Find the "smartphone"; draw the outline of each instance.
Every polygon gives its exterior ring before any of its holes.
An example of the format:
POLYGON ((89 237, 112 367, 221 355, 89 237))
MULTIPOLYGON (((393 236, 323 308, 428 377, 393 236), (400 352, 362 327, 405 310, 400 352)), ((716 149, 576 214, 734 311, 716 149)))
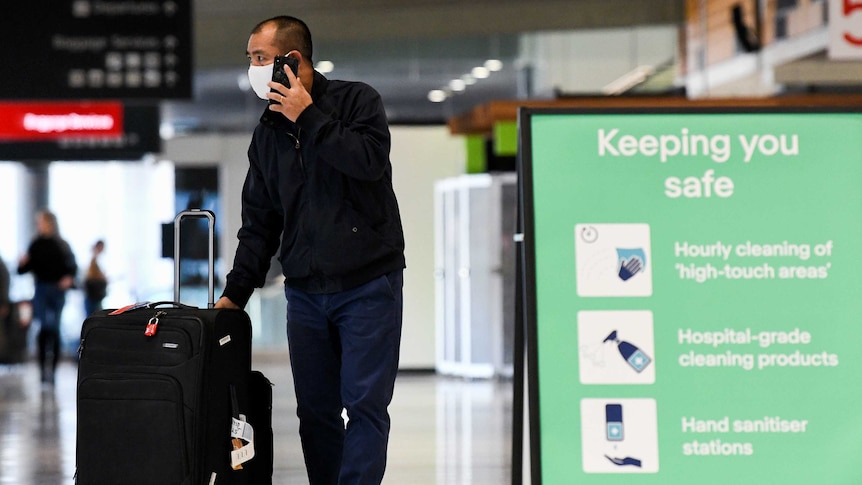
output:
MULTIPOLYGON (((298 59, 293 58, 286 56, 276 56, 273 63, 272 81, 277 82, 285 86, 290 87, 290 84, 287 75, 284 70, 285 65, 289 66, 295 76, 298 75, 298 71, 299 63, 298 59)), ((269 101, 270 104, 278 104, 278 102, 271 99, 269 101)), ((274 88, 270 92, 277 92, 274 88)))

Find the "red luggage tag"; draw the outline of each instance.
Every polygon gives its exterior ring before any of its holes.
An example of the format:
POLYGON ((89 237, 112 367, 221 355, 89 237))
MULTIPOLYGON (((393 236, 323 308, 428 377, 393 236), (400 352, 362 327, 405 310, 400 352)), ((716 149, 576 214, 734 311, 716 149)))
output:
POLYGON ((123 313, 141 308, 148 307, 150 304, 150 302, 139 302, 137 303, 131 304, 117 309, 109 313, 109 315, 118 315, 123 313))
POLYGON ((154 336, 157 331, 159 321, 159 317, 166 315, 166 312, 160 311, 148 321, 145 331, 145 336, 150 337, 154 336))

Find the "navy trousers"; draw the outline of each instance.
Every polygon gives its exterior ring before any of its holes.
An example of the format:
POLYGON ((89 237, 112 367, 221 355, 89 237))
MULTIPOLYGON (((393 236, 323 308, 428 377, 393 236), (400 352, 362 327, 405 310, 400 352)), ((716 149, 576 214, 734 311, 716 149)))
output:
POLYGON ((399 270, 377 278, 359 287, 333 294, 311 294, 286 287, 287 311, 287 331, 300 427, 299 431, 310 485, 379 485, 385 471, 390 422, 388 407, 392 399, 398 364, 401 335, 403 302, 402 297, 403 271, 399 270), (348 421, 345 428, 342 410, 347 412, 348 421))

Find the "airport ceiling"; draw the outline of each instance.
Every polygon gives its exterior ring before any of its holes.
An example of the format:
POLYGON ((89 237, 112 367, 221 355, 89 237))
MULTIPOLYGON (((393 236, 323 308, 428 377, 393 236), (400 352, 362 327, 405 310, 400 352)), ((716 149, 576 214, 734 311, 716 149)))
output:
POLYGON ((242 92, 238 86, 247 69, 245 50, 250 29, 259 21, 277 15, 286 14, 300 17, 308 23, 313 35, 315 61, 330 60, 336 68, 327 77, 365 81, 381 93, 392 123, 443 122, 450 117, 493 99, 512 99, 525 92, 526 78, 514 64, 518 51, 518 35, 529 32, 622 27, 649 24, 682 24, 683 0, 651 0, 647 2, 633 2, 629 0, 416 0, 309 0, 287 1, 265 0, 193 0, 195 76, 193 101, 167 101, 163 106, 163 117, 179 130, 206 131, 249 130, 264 107, 250 92, 242 92), (503 60, 503 69, 441 103, 431 103, 427 97, 430 90, 442 88, 490 58, 503 60))

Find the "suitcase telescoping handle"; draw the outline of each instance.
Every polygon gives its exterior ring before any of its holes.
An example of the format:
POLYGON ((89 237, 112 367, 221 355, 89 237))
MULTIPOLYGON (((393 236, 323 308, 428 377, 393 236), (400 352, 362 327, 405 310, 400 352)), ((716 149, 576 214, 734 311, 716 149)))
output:
POLYGON ((215 232, 214 228, 215 224, 215 217, 212 211, 199 209, 189 209, 181 212, 175 217, 174 224, 174 301, 179 304, 180 300, 180 228, 182 220, 186 218, 206 218, 208 222, 208 308, 214 308, 214 260, 215 232))

